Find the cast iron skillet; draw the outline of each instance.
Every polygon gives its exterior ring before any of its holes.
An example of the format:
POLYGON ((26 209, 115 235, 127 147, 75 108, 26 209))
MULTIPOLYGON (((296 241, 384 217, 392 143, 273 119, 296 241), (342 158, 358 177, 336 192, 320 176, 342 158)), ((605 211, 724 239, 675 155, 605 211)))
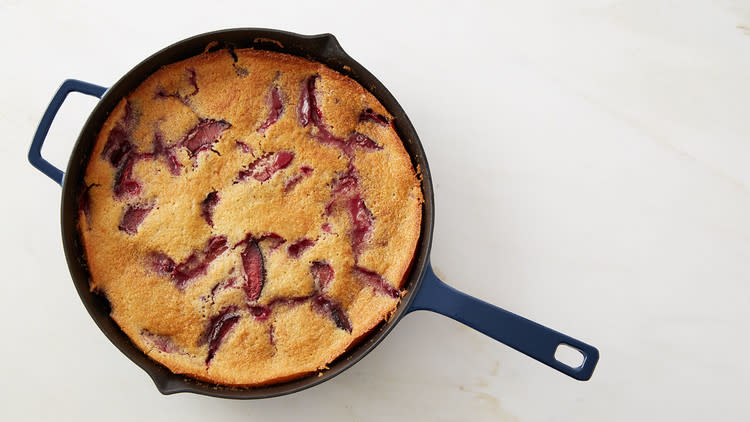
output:
POLYGON ((367 70, 345 53, 332 34, 306 36, 277 30, 246 28, 223 30, 195 36, 176 43, 158 52, 137 65, 109 89, 77 80, 66 80, 52 99, 37 129, 28 156, 32 165, 62 186, 61 222, 64 251, 75 286, 82 301, 97 325, 117 348, 150 375, 161 393, 191 392, 215 397, 248 399, 270 397, 293 393, 331 379, 357 362, 375 347, 407 313, 418 310, 428 310, 442 314, 473 328, 545 364, 578 380, 589 380, 600 357, 597 348, 455 290, 438 279, 430 266, 429 259, 434 220, 434 198, 430 171, 422 146, 415 130, 402 108, 388 90, 367 70), (241 389, 213 385, 175 374, 149 358, 135 346, 110 317, 110 308, 106 299, 89 290, 89 274, 76 227, 78 215, 78 198, 82 188, 85 169, 97 135, 108 114, 121 99, 162 66, 197 55, 209 48, 230 47, 251 48, 288 53, 320 62, 357 81, 375 95, 394 117, 395 128, 403 141, 414 166, 421 170, 424 199, 421 234, 412 266, 405 285, 407 292, 392 317, 378 327, 361 342, 336 360, 324 372, 286 383, 257 388, 241 389), (41 157, 41 148, 53 119, 69 92, 78 92, 101 98, 84 125, 71 154, 65 174, 41 157), (568 366, 555 358, 556 350, 562 343, 581 352, 584 361, 577 367, 568 366))

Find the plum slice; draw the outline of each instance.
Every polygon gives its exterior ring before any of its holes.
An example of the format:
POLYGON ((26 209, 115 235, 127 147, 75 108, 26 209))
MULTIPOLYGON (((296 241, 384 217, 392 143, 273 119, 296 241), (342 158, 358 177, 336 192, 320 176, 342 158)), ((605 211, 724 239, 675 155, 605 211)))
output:
POLYGON ((277 122, 280 117, 284 112, 284 108, 282 100, 280 91, 278 86, 274 86, 271 91, 269 96, 270 110, 268 115, 264 123, 258 128, 257 132, 263 133, 267 129, 272 125, 277 122))
POLYGON ((100 185, 92 183, 84 188, 79 196, 78 201, 79 213, 83 213, 86 220, 87 225, 90 229, 91 223, 90 219, 91 217, 91 203, 90 190, 94 187, 100 185))
POLYGON ((302 238, 296 242, 292 243, 287 250, 290 257, 294 258, 298 258, 308 249, 315 245, 315 241, 307 238, 302 238))
POLYGON ((188 149, 191 157, 195 157, 200 152, 211 149, 213 145, 224 131, 231 127, 231 124, 223 120, 203 119, 185 135, 179 143, 181 145, 188 149))
POLYGON ((353 155, 353 150, 350 145, 348 145, 344 139, 337 137, 331 133, 329 129, 323 125, 317 127, 317 132, 312 136, 320 143, 325 145, 329 145, 338 149, 342 151, 346 156, 351 158, 353 155))
POLYGON ((107 141, 104 146, 101 153, 101 158, 109 162, 112 167, 116 169, 113 187, 113 192, 116 199, 120 200, 127 196, 136 196, 140 193, 141 187, 139 183, 133 178, 132 174, 134 164, 140 157, 130 139, 132 132, 136 125, 138 116, 128 100, 125 105, 125 113, 108 135, 107 141))
POLYGON ((238 181, 243 181, 251 177, 260 182, 264 182, 271 178, 275 173, 287 167, 295 156, 293 152, 287 151, 277 151, 279 152, 265 154, 248 165, 247 169, 241 170, 238 174, 238 181))
POLYGON ((193 252, 185 261, 178 264, 169 256, 161 252, 153 252, 146 258, 150 269, 161 276, 170 276, 177 289, 181 291, 185 289, 195 278, 206 273, 209 265, 228 249, 226 236, 216 236, 209 239, 203 250, 193 252))
MULTIPOLYGON (((315 83, 320 76, 316 74, 311 76, 304 80, 300 98, 297 109, 298 121, 303 128, 311 125, 318 130, 312 134, 316 140, 323 144, 330 145, 341 150, 350 159, 354 157, 355 147, 359 147, 371 151, 379 150, 383 147, 364 134, 355 131, 345 138, 336 137, 323 122, 323 115, 317 103, 315 83)), ((374 117, 364 117, 367 118, 373 118, 377 120, 379 116, 385 119, 385 117, 377 114, 371 113, 374 117)), ((370 114, 363 115, 370 116, 370 114)))
POLYGON ((128 154, 123 164, 119 168, 115 175, 113 189, 114 195, 116 199, 121 200, 127 197, 139 196, 141 189, 141 184, 133 177, 133 168, 138 158, 137 154, 128 154))
POLYGON ((337 327, 350 333, 352 332, 352 328, 351 323, 346 313, 342 309, 340 305, 324 294, 318 294, 313 297, 312 306, 314 310, 329 317, 337 327))
POLYGON ((140 225, 148 215, 154 208, 154 203, 137 203, 135 204, 128 205, 121 219, 118 229, 132 236, 136 234, 140 225))
POLYGON ((183 165, 180 163, 174 150, 178 145, 167 146, 163 140, 163 135, 160 129, 157 127, 154 132, 153 149, 152 156, 157 159, 164 156, 167 167, 173 176, 179 176, 183 165))
POLYGON ((373 111, 370 107, 361 112, 358 121, 361 122, 365 122, 369 121, 382 126, 387 126, 390 124, 390 120, 386 117, 373 111))
POLYGON ((350 166, 345 173, 338 174, 336 179, 331 182, 333 200, 335 201, 343 199, 347 199, 352 196, 357 196, 360 190, 359 183, 359 175, 357 170, 354 166, 350 166))
POLYGON ((250 312, 257 321, 263 321, 267 320, 271 313, 271 308, 267 306, 259 305, 253 305, 248 308, 250 312))
POLYGON ((369 137, 361 133, 357 132, 353 132, 346 140, 346 144, 351 147, 352 146, 356 146, 371 151, 380 150, 384 148, 369 137))
POLYGON ((109 133, 107 141, 104 146, 101 155, 101 157, 109 162, 113 167, 117 168, 121 166, 127 158, 130 153, 134 148, 133 144, 129 140, 129 131, 119 122, 109 133))
POLYGON ((387 282, 380 274, 365 268, 358 266, 354 266, 353 271, 355 278, 364 284, 373 287, 375 292, 390 296, 394 298, 399 298, 401 295, 400 291, 387 282))
POLYGON ((161 276, 171 276, 175 269, 176 264, 172 258, 165 254, 161 252, 153 252, 147 257, 148 264, 150 269, 156 273, 161 276))
POLYGON ((236 277, 230 277, 218 283, 212 288, 210 292, 210 296, 212 297, 219 293, 223 291, 231 288, 235 286, 237 279, 236 277))
POLYGON ((314 280, 316 293, 312 295, 312 306, 314 310, 329 317, 337 327, 350 333, 352 332, 352 328, 351 323, 347 315, 339 304, 327 295, 324 291, 334 278, 334 269, 330 263, 323 261, 315 261, 310 265, 310 270, 314 280))
POLYGON ((291 191, 304 177, 304 175, 300 174, 298 174, 287 180, 284 184, 284 188, 283 189, 285 193, 287 193, 291 191))
POLYGON ((101 157, 109 162, 113 167, 117 168, 121 166, 130 153, 134 150, 134 146, 130 141, 130 137, 136 125, 138 116, 134 110, 130 102, 126 100, 125 107, 125 111, 123 117, 117 122, 115 126, 108 135, 107 141, 101 153, 101 157))
POLYGON ((272 309, 278 306, 286 306, 293 307, 298 306, 308 301, 312 298, 312 294, 307 296, 289 297, 278 297, 269 302, 268 307, 272 309))
POLYGON ((210 192, 202 202, 200 206, 201 210, 201 215, 210 227, 214 227, 213 216, 214 210, 220 199, 218 192, 214 190, 215 191, 210 192))
POLYGON ((269 253, 275 250, 282 244, 286 242, 286 239, 279 235, 275 233, 265 233, 256 240, 258 244, 263 246, 268 249, 269 253))
POLYGON ((332 266, 328 263, 324 261, 316 261, 311 264, 310 272, 311 271, 315 285, 316 291, 322 291, 326 289, 326 288, 334 278, 334 270, 332 266))
POLYGON ((227 244, 227 238, 224 236, 217 236, 209 239, 205 248, 201 251, 195 252, 188 257, 185 261, 177 265, 172 274, 172 278, 176 286, 180 290, 184 290, 190 282, 199 276, 206 274, 209 264, 228 249, 227 244))
POLYGON ((313 172, 313 168, 309 166, 301 166, 299 169, 301 172, 295 175, 284 183, 284 192, 287 193, 293 189, 300 181, 306 177, 310 176, 313 172))
POLYGON ((326 214, 331 215, 337 205, 348 212, 352 222, 352 228, 350 232, 351 245, 355 256, 355 262, 363 252, 367 244, 371 240, 374 223, 374 218, 361 195, 358 174, 354 166, 350 166, 347 172, 339 175, 339 177, 332 182, 332 200, 326 207, 326 214))
POLYGON ((367 207, 362 197, 358 195, 349 199, 348 203, 349 213, 353 221, 353 225, 350 233, 352 246, 355 256, 360 256, 364 250, 367 243, 371 240, 374 222, 373 216, 371 212, 367 207))
POLYGON ((241 254, 242 265, 244 281, 242 288, 245 293, 248 302, 256 302, 260 296, 265 280, 265 271, 262 253, 256 239, 249 238, 244 241, 244 249, 241 254))
POLYGON ((209 348, 205 363, 208 366, 226 337, 239 320, 241 315, 237 312, 236 306, 227 306, 209 320, 206 328, 201 337, 201 343, 208 343, 209 348))
POLYGON ((301 94, 297 109, 297 116, 300 124, 304 127, 306 127, 312 123, 314 126, 318 126, 322 124, 322 113, 317 104, 315 84, 316 79, 320 77, 317 73, 305 79, 302 84, 301 94))
MULTIPOLYGON (((209 302, 214 305, 216 296, 223 292, 233 288, 237 287, 237 277, 231 276, 215 284, 211 289, 209 294, 200 296, 200 299, 204 302, 209 302)), ((230 273, 230 276, 234 271, 233 269, 230 273)))
POLYGON ((351 159, 354 157, 356 147, 369 151, 383 150, 383 147, 367 136, 358 132, 353 132, 346 138, 339 138, 332 134, 325 126, 318 126, 318 132, 313 135, 316 140, 323 144, 332 146, 341 150, 343 154, 351 159))
POLYGON ((182 164, 178 160, 176 155, 171 151, 166 157, 166 161, 168 169, 172 175, 176 176, 180 175, 181 170, 182 168, 182 164))
POLYGON ((253 149, 249 145, 244 142, 239 140, 235 140, 235 143, 237 147, 241 149, 243 153, 249 154, 253 154, 253 149))
POLYGON ((154 347, 159 350, 166 353, 182 353, 181 349, 177 346, 169 336, 155 334, 144 328, 140 333, 145 343, 152 347, 154 347))
POLYGON ((199 91, 199 88, 197 82, 197 76, 196 72, 194 68, 186 68, 186 72, 188 75, 188 79, 189 83, 193 86, 194 90, 191 94, 188 94, 188 96, 192 96, 196 95, 199 91))
POLYGON ((159 99, 161 100, 172 97, 177 98, 179 99, 177 95, 175 94, 169 94, 164 87, 160 84, 159 83, 155 89, 154 95, 154 99, 159 99))

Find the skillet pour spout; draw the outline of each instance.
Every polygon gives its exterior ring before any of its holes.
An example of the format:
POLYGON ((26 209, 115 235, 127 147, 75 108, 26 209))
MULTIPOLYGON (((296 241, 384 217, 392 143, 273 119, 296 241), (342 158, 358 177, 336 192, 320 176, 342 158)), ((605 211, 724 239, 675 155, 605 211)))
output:
POLYGON ((438 279, 430 265, 429 259, 434 223, 434 196, 430 170, 419 137, 403 109, 382 83, 344 51, 332 34, 306 36, 278 30, 253 28, 237 28, 205 33, 178 42, 152 55, 137 65, 108 89, 94 84, 71 79, 64 82, 53 98, 41 120, 30 147, 28 158, 33 166, 62 186, 61 223, 64 251, 73 282, 84 305, 99 328, 120 351, 150 375, 159 391, 164 394, 187 392, 222 398, 253 399, 272 397, 296 392, 329 380, 356 363, 383 340, 404 315, 417 310, 428 310, 442 314, 471 327, 577 380, 587 380, 592 376, 600 354, 595 347, 455 290, 438 279), (176 374, 152 360, 136 347, 111 318, 107 300, 89 289, 89 273, 77 230, 78 200, 83 188, 83 176, 97 135, 109 113, 121 99, 162 66, 191 57, 216 48, 250 48, 286 53, 319 62, 353 79, 370 91, 394 117, 394 127, 402 140, 414 167, 420 170, 423 198, 421 232, 410 271, 403 288, 407 291, 391 318, 381 324, 365 338, 329 365, 329 369, 307 377, 284 383, 246 389, 214 385, 176 374), (41 148, 55 115, 70 92, 77 92, 101 98, 81 130, 64 173, 41 156, 41 148), (581 364, 574 368, 558 360, 554 355, 561 345, 576 349, 583 357, 581 364))

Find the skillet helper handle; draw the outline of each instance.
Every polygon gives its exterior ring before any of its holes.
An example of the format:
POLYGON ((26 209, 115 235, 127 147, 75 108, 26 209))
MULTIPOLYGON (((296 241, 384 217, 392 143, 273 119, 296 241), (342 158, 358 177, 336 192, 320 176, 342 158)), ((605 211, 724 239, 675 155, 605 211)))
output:
POLYGON ((592 346, 505 310, 458 291, 438 279, 429 264, 422 285, 408 311, 427 310, 442 314, 479 331, 534 359, 578 380, 585 381, 590 379, 592 375, 599 358, 599 351, 592 346), (570 366, 556 359, 555 352, 560 345, 572 347, 582 353, 583 361, 578 367, 570 366))
POLYGON ((53 121, 62 104, 70 92, 77 92, 101 98, 107 89, 107 88, 75 79, 69 79, 64 81, 54 96, 47 108, 38 126, 28 153, 28 159, 31 164, 40 171, 62 186, 63 175, 63 171, 57 168, 41 156, 41 149, 53 121))

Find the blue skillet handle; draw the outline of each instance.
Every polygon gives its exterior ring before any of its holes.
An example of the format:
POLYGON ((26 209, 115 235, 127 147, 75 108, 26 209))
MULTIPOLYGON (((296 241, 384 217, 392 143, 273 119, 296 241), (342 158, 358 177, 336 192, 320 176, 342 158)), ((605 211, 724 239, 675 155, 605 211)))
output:
POLYGON ((69 79, 64 81, 51 101, 46 110, 40 122, 33 139, 28 155, 29 162, 36 168, 62 186, 63 175, 63 171, 57 168, 41 156, 41 149, 53 121, 62 104, 70 92, 77 92, 101 98, 107 89, 97 85, 73 79, 69 79))
POLYGON ((557 370, 578 380, 585 381, 590 379, 599 358, 599 353, 596 348, 566 335, 458 291, 439 280, 429 264, 421 286, 408 311, 429 310, 449 317, 481 332, 557 370), (563 343, 581 352, 583 356, 583 363, 578 367, 571 367, 555 358, 556 348, 563 343))

